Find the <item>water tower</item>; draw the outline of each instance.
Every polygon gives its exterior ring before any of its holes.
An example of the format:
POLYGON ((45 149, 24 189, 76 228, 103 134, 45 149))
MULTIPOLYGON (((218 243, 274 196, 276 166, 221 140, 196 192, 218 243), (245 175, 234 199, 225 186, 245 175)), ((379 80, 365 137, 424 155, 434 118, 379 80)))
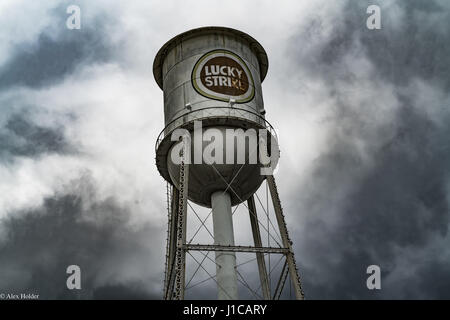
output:
POLYGON ((168 183, 168 202, 169 214, 164 293, 164 299, 184 299, 186 251, 215 251, 216 277, 219 299, 238 299, 236 267, 236 252, 250 252, 256 255, 263 299, 278 298, 289 273, 297 300, 304 298, 289 237, 275 181, 270 169, 277 160, 276 135, 271 125, 266 121, 261 84, 268 70, 268 61, 266 51, 254 38, 238 30, 222 27, 204 27, 185 32, 168 41, 157 53, 153 66, 155 80, 164 93, 164 106, 165 126, 156 142, 156 164, 160 173, 168 183), (260 224, 256 210, 254 194, 265 179, 267 183, 282 242, 280 247, 264 247, 261 241, 260 224), (186 242, 186 230, 188 201, 212 209, 214 244, 191 244, 186 242), (242 203, 248 208, 254 246, 235 246, 231 207, 242 203), (271 292, 264 254, 284 254, 285 264, 275 292, 271 292), (214 158, 207 161, 203 157, 213 142, 218 143, 210 154, 214 158), (260 155, 255 163, 255 155, 260 155))

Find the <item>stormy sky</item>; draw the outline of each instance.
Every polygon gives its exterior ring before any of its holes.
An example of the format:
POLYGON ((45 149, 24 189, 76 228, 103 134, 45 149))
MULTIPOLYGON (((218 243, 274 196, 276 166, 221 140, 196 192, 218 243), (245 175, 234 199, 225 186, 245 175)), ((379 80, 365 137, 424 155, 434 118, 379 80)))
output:
MULTIPOLYGON (((447 0, 347 1, 167 1, 28 1, 6 0, 0 6, 0 293, 36 293, 43 299, 101 299, 116 298, 161 299, 167 218, 165 183, 154 166, 154 143, 163 126, 162 93, 152 77, 153 57, 164 42, 179 33, 199 26, 218 25, 240 29, 259 40, 269 55, 269 71, 263 87, 267 119, 279 130, 281 157, 276 178, 307 299, 450 299, 449 203, 450 199, 450 4, 447 0), (82 272, 82 290, 69 291, 66 286, 66 266, 78 264, 82 272), (366 267, 373 264, 381 266, 381 290, 366 289, 366 267), (66 29, 67 7, 73 3, 81 7, 81 30, 66 29), (373 3, 381 7, 381 30, 366 29, 367 7, 373 3)), ((215 287, 211 280, 191 291, 190 298, 208 298, 215 287)), ((248 224, 235 222, 236 237, 247 232, 248 224)))

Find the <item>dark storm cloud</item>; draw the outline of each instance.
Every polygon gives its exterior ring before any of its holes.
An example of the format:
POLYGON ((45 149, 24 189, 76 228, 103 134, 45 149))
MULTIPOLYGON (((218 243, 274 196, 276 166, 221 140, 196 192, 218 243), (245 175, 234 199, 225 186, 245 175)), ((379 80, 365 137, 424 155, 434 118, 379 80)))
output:
MULTIPOLYGON (((304 280, 310 297, 323 298, 369 298, 379 296, 392 297, 391 291, 398 290, 385 284, 381 292, 373 294, 365 286, 365 268, 373 263, 381 266, 384 278, 395 268, 397 248, 419 248, 426 245, 435 235, 446 236, 448 231, 449 211, 446 195, 446 188, 450 158, 448 150, 443 149, 441 144, 450 132, 442 132, 428 121, 423 115, 412 113, 406 117, 399 119, 399 133, 376 154, 372 155, 375 166, 368 171, 362 169, 361 158, 352 146, 342 144, 345 137, 337 137, 335 141, 329 141, 336 146, 316 161, 316 167, 311 177, 317 189, 310 189, 310 194, 302 199, 305 207, 310 209, 304 228, 319 231, 308 239, 308 243, 311 247, 303 250, 313 250, 315 254, 315 271, 307 271, 304 280), (354 184, 351 192, 340 199, 339 220, 336 224, 326 221, 335 206, 334 197, 350 175, 354 184), (308 277, 308 272, 317 272, 316 276, 326 280, 323 286, 315 286, 315 276, 308 277)), ((425 290, 430 298, 439 298, 434 293, 434 283, 430 282, 425 290)), ((439 282, 450 284, 450 260, 447 275, 439 282)), ((417 286, 417 296, 424 294, 417 286)), ((432 273, 433 268, 431 263, 427 272, 432 273)), ((409 279, 411 283, 422 279, 409 279)), ((449 297, 449 291, 441 297, 449 297)))
POLYGON ((131 298, 160 298, 149 290, 150 279, 144 279, 141 274, 136 276, 138 280, 127 280, 118 266, 134 265, 147 265, 149 270, 153 267, 150 258, 159 255, 150 249, 151 238, 161 237, 158 242, 162 241, 163 235, 148 224, 142 224, 137 227, 130 225, 128 209, 119 205, 113 198, 102 200, 95 200, 95 187, 88 174, 77 180, 72 182, 68 191, 64 193, 45 198, 42 206, 34 209, 12 213, 1 221, 6 237, 0 244, 0 291, 14 293, 26 292, 39 294, 41 299, 52 299, 93 298, 101 299, 118 298, 126 299, 131 298), (66 286, 66 267, 73 264, 80 266, 82 290, 69 291, 66 286))
MULTIPOLYGON (((413 77, 419 77, 427 81, 439 82, 445 90, 450 89, 450 57, 449 53, 450 45, 448 41, 450 34, 450 9, 448 3, 439 4, 435 1, 402 1, 398 4, 402 7, 405 16, 400 30, 391 32, 389 28, 394 22, 385 18, 384 32, 372 32, 368 29, 362 30, 360 39, 367 51, 368 56, 376 66, 382 76, 391 80, 397 85, 404 85, 413 77)), ((360 9, 358 13, 364 13, 360 9)), ((362 20, 366 16, 360 16, 362 20)))
MULTIPOLYGON (((366 8, 377 1, 349 1, 342 9, 342 18, 335 17, 336 26, 330 38, 311 47, 293 47, 291 57, 309 76, 322 81, 334 102, 330 111, 334 116, 325 120, 331 131, 327 144, 327 151, 315 160, 307 185, 296 189, 296 193, 302 195, 301 206, 290 209, 303 215, 302 224, 295 229, 302 233, 294 236, 299 261, 304 261, 303 277, 307 296, 313 298, 450 298, 450 261, 442 260, 440 254, 424 253, 422 249, 430 247, 448 237, 449 212, 448 201, 448 182, 450 167, 450 114, 446 108, 450 83, 449 3, 433 1, 396 1, 403 16, 387 13, 394 8, 380 2, 382 17, 382 30, 370 31, 365 26, 366 8), (374 85, 378 82, 391 86, 395 98, 390 106, 376 110, 357 105, 348 97, 365 94, 358 82, 358 64, 353 65, 343 62, 354 57, 365 57, 373 64, 374 72, 370 76, 374 85), (420 105, 413 97, 429 94, 414 92, 409 86, 416 78, 425 82, 446 97, 441 100, 433 100, 434 105, 420 105), (382 290, 373 292, 366 289, 366 267, 372 264, 380 265, 382 272, 382 290), (424 263, 406 265, 402 253, 414 249, 424 263), (439 111, 439 124, 427 114, 427 109, 439 111), (342 89, 343 83, 355 86, 353 93, 342 89), (381 115, 386 117, 385 121, 380 120, 381 115)), ((308 27, 297 34, 294 43, 309 43, 304 39, 312 39, 320 33, 322 26, 321 18, 313 16, 308 27)), ((373 100, 374 106, 380 106, 380 102, 373 100)))
MULTIPOLYGON (((129 220, 132 213, 130 208, 117 202, 114 198, 100 199, 96 197, 98 185, 86 174, 64 186, 59 185, 53 195, 44 198, 41 206, 21 210, 3 211, 0 220, 0 293, 38 293, 40 299, 160 299, 161 293, 153 288, 163 282, 162 265, 152 260, 163 261, 161 247, 150 245, 154 243, 163 243, 164 237, 162 230, 157 230, 148 222, 135 225, 129 220), (73 264, 80 266, 82 290, 69 291, 66 286, 66 268, 73 264)), ((77 120, 72 113, 58 110, 34 103, 28 95, 29 90, 23 90, 24 96, 13 94, 17 86, 25 86, 44 91, 50 86, 60 83, 78 69, 92 64, 113 62, 120 64, 117 38, 112 40, 107 30, 115 22, 113 17, 106 14, 89 14, 90 6, 82 7, 82 29, 69 31, 65 26, 66 8, 71 2, 57 7, 52 14, 53 22, 62 28, 56 31, 51 28, 43 30, 33 45, 20 44, 13 48, 14 54, 0 68, 0 91, 2 95, 0 121, 0 166, 11 172, 22 168, 13 161, 20 157, 38 159, 49 154, 78 155, 77 148, 66 134, 66 129, 70 130, 72 122, 77 120)))
POLYGON ((54 153, 63 154, 74 153, 76 148, 67 141, 64 135, 64 131, 62 127, 45 127, 35 123, 32 119, 33 117, 30 113, 25 112, 21 113, 15 113, 10 116, 0 128, 0 163, 5 162, 11 162, 16 157, 27 157, 34 158, 43 154, 54 153))
POLYGON ((157 299, 161 299, 161 295, 151 294, 146 291, 142 289, 142 284, 136 284, 131 283, 126 285, 109 285, 97 288, 93 292, 92 299, 97 300, 138 300, 151 299, 155 300, 157 299))
POLYGON ((110 41, 110 37, 106 29, 108 24, 113 23, 109 17, 99 17, 92 21, 86 21, 79 30, 70 30, 66 28, 65 19, 69 16, 65 14, 65 7, 60 7, 55 14, 57 22, 61 29, 57 37, 48 34, 44 31, 39 37, 36 44, 30 45, 22 45, 15 48, 16 54, 0 68, 0 90, 3 90, 11 86, 20 85, 39 88, 51 85, 60 81, 66 76, 70 74, 79 66, 83 66, 95 63, 102 63, 107 62, 112 59, 114 55, 115 45, 110 41))
POLYGON ((411 0, 387 2, 379 1, 346 1, 340 16, 312 17, 306 27, 292 39, 292 43, 299 43, 303 45, 290 48, 293 53, 291 58, 301 57, 302 67, 309 68, 311 76, 315 75, 329 81, 347 81, 352 79, 352 70, 342 69, 342 59, 350 52, 359 50, 356 41, 360 41, 367 56, 374 64, 378 72, 372 76, 391 81, 396 85, 403 85, 408 83, 412 77, 418 76, 428 81, 437 81, 448 90, 450 86, 450 57, 448 53, 450 45, 448 41, 450 34, 450 12, 448 2, 411 0), (380 5, 382 30, 370 30, 366 28, 366 19, 370 16, 366 12, 366 8, 371 4, 380 5), (332 21, 333 25, 330 38, 305 52, 304 44, 316 39, 322 28, 325 19, 332 21), (396 10, 400 10, 404 16, 395 15, 396 10), (394 4, 398 5, 400 9, 394 8, 394 4), (395 13, 390 14, 389 10, 395 13))

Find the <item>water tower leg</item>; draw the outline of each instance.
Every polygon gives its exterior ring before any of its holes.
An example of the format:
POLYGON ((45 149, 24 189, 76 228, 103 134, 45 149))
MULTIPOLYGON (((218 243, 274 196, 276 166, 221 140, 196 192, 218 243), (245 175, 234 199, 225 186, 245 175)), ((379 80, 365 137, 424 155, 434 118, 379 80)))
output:
POLYGON ((185 163, 184 158, 180 166, 180 176, 178 198, 178 204, 177 211, 178 209, 177 224, 176 246, 175 261, 175 272, 174 295, 173 300, 184 300, 185 284, 185 264, 186 252, 184 248, 186 241, 186 231, 187 209, 189 173, 189 165, 185 163))
MULTIPOLYGON (((262 243, 261 236, 257 214, 254 196, 252 195, 247 202, 248 206, 251 225, 255 247, 262 247, 262 243)), ((270 285, 269 281, 265 262, 264 253, 258 251, 256 254, 260 278, 262 293, 263 291, 263 296, 265 300, 271 300, 270 291, 270 285)))
MULTIPOLYGON (((215 242, 215 245, 228 246, 234 246, 234 237, 230 196, 227 192, 219 191, 212 194, 211 198, 213 221, 213 226, 215 242)), ((236 263, 236 257, 234 252, 224 252, 216 251, 216 255, 215 259, 216 263, 216 269, 218 289, 218 300, 233 300, 238 299, 236 263)))
POLYGON ((286 255, 286 259, 288 268, 290 274, 296 297, 299 301, 304 299, 304 295, 301 284, 297 269, 293 251, 292 248, 292 243, 289 236, 278 192, 274 177, 273 175, 266 176, 267 183, 269 188, 280 233, 284 247, 289 249, 289 251, 286 255))
POLYGON ((173 295, 174 280, 175 272, 175 260, 177 248, 177 241, 178 211, 179 193, 178 189, 174 186, 172 186, 172 192, 171 203, 170 207, 171 211, 169 217, 169 229, 167 242, 166 265, 166 274, 164 292, 164 299, 168 300, 172 299, 173 295))

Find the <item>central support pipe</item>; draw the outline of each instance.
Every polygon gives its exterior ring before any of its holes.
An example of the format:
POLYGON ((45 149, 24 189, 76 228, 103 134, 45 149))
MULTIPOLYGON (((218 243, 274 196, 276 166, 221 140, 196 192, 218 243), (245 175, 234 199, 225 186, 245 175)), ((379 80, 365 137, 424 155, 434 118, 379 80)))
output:
MULTIPOLYGON (((227 192, 219 191, 212 194, 211 200, 213 220, 214 240, 214 245, 234 246, 234 237, 230 195, 227 192)), ((238 299, 237 281, 236 262, 236 257, 234 252, 223 252, 217 251, 215 254, 217 282, 218 286, 218 300, 234 300, 238 299)))

